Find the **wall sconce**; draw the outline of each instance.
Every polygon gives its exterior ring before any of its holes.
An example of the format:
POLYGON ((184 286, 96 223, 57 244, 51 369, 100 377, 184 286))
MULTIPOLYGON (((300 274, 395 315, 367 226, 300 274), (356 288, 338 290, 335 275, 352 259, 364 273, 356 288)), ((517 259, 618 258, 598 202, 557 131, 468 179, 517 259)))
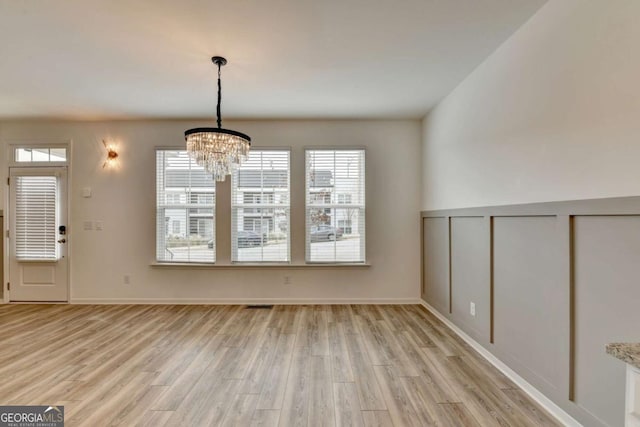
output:
POLYGON ((118 157, 118 152, 117 154, 116 148, 113 144, 109 144, 104 140, 102 141, 104 146, 107 151, 107 157, 102 167, 104 168, 109 165, 110 167, 114 166, 116 161, 118 157))

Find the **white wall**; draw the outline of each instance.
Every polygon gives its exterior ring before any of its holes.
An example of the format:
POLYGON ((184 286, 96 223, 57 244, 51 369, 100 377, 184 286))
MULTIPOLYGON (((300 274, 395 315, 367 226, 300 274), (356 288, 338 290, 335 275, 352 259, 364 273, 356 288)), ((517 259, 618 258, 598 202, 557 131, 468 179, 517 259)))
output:
MULTIPOLYGON (((159 300, 163 299, 241 301, 266 299, 363 300, 385 299, 394 300, 419 298, 420 285, 419 248, 420 140, 420 121, 260 121, 227 123, 228 127, 244 131, 252 136, 255 146, 292 147, 292 262, 304 263, 304 146, 366 146, 367 198, 367 257, 372 267, 273 269, 169 269, 149 266, 154 259, 155 225, 155 146, 183 146, 183 131, 204 122, 165 121, 75 122, 53 121, 8 121, 0 124, 4 174, 6 174, 6 145, 15 140, 72 140, 70 246, 71 254, 72 299, 76 301, 97 300, 110 301, 126 299, 159 300), (106 137, 119 141, 120 169, 112 171, 101 168, 105 153, 101 142, 106 137), (104 221, 104 231, 82 231, 82 223, 87 220, 104 221), (93 189, 93 198, 81 198, 82 189, 87 186, 93 189), (284 274, 292 276, 292 285, 283 285, 284 274), (123 285, 123 275, 131 275, 131 285, 123 285)), ((217 213, 218 263, 228 263, 230 256, 230 237, 229 186, 228 181, 218 187, 217 213)), ((6 192, 2 191, 0 210, 6 206, 6 192)))
POLYGON ((423 187, 422 210, 636 195, 640 194, 640 57, 637 50, 640 39, 640 2, 636 0, 599 1, 571 0, 551 0, 432 111, 423 123, 423 187))

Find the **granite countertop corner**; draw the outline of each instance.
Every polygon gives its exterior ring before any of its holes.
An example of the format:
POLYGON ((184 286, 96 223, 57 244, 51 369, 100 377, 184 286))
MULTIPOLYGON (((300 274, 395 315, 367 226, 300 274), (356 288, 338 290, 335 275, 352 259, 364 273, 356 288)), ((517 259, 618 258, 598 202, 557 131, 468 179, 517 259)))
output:
POLYGON ((606 346, 606 353, 616 358, 639 369, 640 369, 640 343, 611 343, 606 346))

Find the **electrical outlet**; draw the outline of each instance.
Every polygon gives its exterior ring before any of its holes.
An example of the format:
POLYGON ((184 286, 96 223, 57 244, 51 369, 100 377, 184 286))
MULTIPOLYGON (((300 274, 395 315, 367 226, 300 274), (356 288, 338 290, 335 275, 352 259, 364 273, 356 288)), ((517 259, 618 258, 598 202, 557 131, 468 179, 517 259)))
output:
POLYGON ((291 276, 287 276, 289 275, 285 276, 284 277, 284 283, 285 285, 289 285, 292 284, 291 276))
POLYGON ((476 314, 476 307, 474 302, 470 302, 470 314, 473 316, 477 315, 476 314))
POLYGON ((130 276, 128 275, 124 275, 123 281, 125 285, 129 285, 130 283, 130 276))

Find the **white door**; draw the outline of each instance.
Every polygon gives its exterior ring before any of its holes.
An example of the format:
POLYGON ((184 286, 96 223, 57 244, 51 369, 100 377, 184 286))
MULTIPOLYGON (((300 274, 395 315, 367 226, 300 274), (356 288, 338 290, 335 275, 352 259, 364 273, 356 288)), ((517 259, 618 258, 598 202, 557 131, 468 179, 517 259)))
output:
POLYGON ((67 167, 62 167, 10 168, 10 197, 9 240, 10 244, 9 279, 9 296, 11 301, 34 301, 57 302, 68 301, 67 210, 67 167))

